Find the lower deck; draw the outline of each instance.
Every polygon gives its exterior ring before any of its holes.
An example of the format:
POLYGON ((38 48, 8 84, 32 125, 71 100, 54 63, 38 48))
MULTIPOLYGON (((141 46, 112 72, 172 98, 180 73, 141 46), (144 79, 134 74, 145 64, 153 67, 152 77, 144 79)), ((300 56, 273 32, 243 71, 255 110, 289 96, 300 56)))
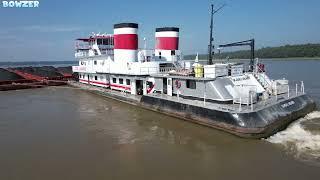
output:
MULTIPOLYGON (((205 99, 199 100, 195 99, 191 99, 178 96, 179 95, 170 96, 163 94, 159 94, 155 93, 146 95, 155 98, 157 98, 171 101, 195 106, 202 107, 209 109, 223 111, 227 112, 242 113, 257 111, 258 111, 269 106, 291 99, 304 94, 305 93, 299 92, 297 94, 293 93, 289 94, 283 94, 276 96, 271 96, 270 98, 263 101, 259 101, 255 103, 249 104, 243 104, 227 103, 229 104, 209 101, 205 99)), ((283 106, 289 106, 294 104, 288 104, 283 106)))
POLYGON ((146 76, 139 76, 122 74, 90 73, 79 73, 79 82, 85 84, 123 92, 134 95, 149 95, 158 98, 165 98, 176 101, 182 100, 194 105, 207 106, 211 107, 211 108, 235 112, 244 111, 252 111, 257 108, 262 108, 269 104, 276 103, 278 100, 290 98, 299 94, 304 93, 304 91, 298 92, 290 92, 289 88, 286 84, 283 91, 279 91, 279 84, 277 87, 276 96, 274 92, 268 93, 267 88, 264 89, 253 74, 246 74, 242 76, 234 77, 201 78, 181 76, 171 76, 167 74, 163 74, 146 76), (244 85, 236 85, 239 80, 244 79, 243 82, 249 84, 248 86, 244 85), (256 90, 258 86, 261 90, 256 90))
POLYGON ((180 94, 173 91, 169 92, 167 80, 162 84, 165 85, 165 89, 157 91, 157 89, 153 83, 146 77, 135 77, 116 75, 105 75, 107 74, 99 75, 92 74, 87 76, 80 75, 79 83, 77 83, 81 88, 85 88, 90 90, 94 90, 106 92, 122 97, 129 98, 138 102, 142 95, 148 96, 152 97, 195 106, 222 111, 239 113, 240 112, 248 112, 257 111, 264 108, 275 104, 295 97, 304 94, 301 90, 300 92, 291 90, 290 92, 274 96, 271 96, 267 99, 262 100, 251 103, 236 103, 232 101, 225 102, 213 101, 210 99, 206 99, 205 96, 200 98, 191 98, 186 96, 178 95, 180 94), (81 86, 81 84, 85 85, 86 84, 91 86, 81 86), (83 79, 83 77, 88 79, 89 80, 83 79))
POLYGON ((132 76, 126 75, 108 74, 104 74, 84 73, 79 73, 79 82, 84 84, 88 84, 94 86, 111 89, 111 90, 115 90, 128 93, 135 95, 137 95, 146 94, 148 90, 147 91, 146 82, 146 78, 143 76, 132 76))
POLYGON ((303 93, 297 94, 290 96, 281 95, 275 99, 270 99, 264 102, 260 102, 255 104, 245 106, 238 104, 221 104, 203 101, 184 99, 178 96, 170 96, 162 94, 134 95, 127 93, 104 88, 96 86, 87 85, 82 83, 74 82, 69 82, 70 85, 110 98, 131 104, 140 106, 144 108, 159 112, 179 118, 214 128, 223 130, 241 137, 252 138, 260 138, 267 137, 285 128, 288 124, 314 110, 315 106, 314 102, 310 97, 303 93))

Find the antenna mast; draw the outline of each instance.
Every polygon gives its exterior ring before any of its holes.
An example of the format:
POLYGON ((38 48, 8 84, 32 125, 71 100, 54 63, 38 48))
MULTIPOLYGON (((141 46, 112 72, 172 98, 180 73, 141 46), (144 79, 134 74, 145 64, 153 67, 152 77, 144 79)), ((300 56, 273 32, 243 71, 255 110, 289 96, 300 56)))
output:
POLYGON ((212 49, 214 49, 213 42, 214 38, 213 40, 212 30, 213 32, 213 15, 217 13, 219 11, 226 5, 224 4, 217 9, 215 11, 213 7, 215 6, 212 3, 211 6, 211 11, 210 32, 209 46, 208 51, 209 51, 208 54, 208 63, 209 65, 213 64, 212 60, 213 58, 213 54, 212 49))

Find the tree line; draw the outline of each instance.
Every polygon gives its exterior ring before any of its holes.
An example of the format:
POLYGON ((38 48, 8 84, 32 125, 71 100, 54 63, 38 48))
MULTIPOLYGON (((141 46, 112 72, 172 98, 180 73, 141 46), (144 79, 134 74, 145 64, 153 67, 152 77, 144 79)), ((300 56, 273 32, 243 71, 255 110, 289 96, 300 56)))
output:
MULTIPOLYGON (((255 51, 255 56, 259 58, 284 58, 305 57, 312 58, 316 57, 320 57, 320 44, 300 44, 296 45, 288 45, 276 47, 266 47, 259 49, 255 51)), ((234 59, 249 59, 250 57, 250 50, 238 50, 240 51, 227 52, 215 53, 214 58, 219 59, 223 59, 227 58, 234 59)), ((187 55, 186 54, 185 59, 194 59, 196 55, 187 55)), ((207 54, 201 54, 200 56, 199 54, 199 59, 207 59, 207 54)))

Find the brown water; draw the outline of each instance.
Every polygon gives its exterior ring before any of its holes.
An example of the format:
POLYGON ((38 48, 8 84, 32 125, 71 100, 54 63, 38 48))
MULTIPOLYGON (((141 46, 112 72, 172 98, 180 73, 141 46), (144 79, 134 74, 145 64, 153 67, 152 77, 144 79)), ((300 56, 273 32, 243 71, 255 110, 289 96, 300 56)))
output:
MULTIPOLYGON (((319 179, 320 175, 320 141, 319 137, 320 127, 319 121, 320 117, 319 110, 292 124, 290 128, 266 140, 251 140, 239 138, 220 131, 191 123, 109 99, 76 89, 64 87, 48 87, 50 88, 0 92, 0 180, 21 179, 25 180, 70 179, 84 180, 95 179, 241 179, 319 179)), ((319 82, 310 87, 307 82, 306 87, 312 90, 319 88, 319 82)), ((317 98, 320 91, 316 91, 312 94, 317 98)))

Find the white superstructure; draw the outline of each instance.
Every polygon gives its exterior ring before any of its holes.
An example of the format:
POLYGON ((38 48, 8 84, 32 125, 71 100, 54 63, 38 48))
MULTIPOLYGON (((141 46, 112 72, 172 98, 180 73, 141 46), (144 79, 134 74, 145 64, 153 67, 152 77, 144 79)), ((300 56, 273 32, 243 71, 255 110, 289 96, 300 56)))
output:
POLYGON ((94 34, 88 38, 81 38, 77 40, 75 56, 79 61, 79 66, 73 66, 73 72, 79 72, 79 82, 125 92, 137 95, 152 93, 161 93, 170 96, 179 96, 187 98, 206 99, 217 102, 230 103, 242 103, 247 104, 256 102, 260 99, 265 99, 272 95, 282 94, 287 92, 288 86, 288 81, 283 80, 272 81, 266 74, 263 67, 256 63, 254 71, 245 71, 243 63, 216 63, 212 65, 193 65, 191 69, 190 63, 183 63, 179 49, 179 28, 171 27, 156 28, 155 35, 156 42, 154 50, 139 49, 138 44, 138 24, 134 23, 122 23, 114 25, 114 34, 94 34))
MULTIPOLYGON (((138 49, 138 24, 134 23, 121 23, 114 25, 114 34, 95 34, 87 38, 81 38, 77 39, 76 49, 75 56, 79 61, 79 66, 73 66, 73 72, 79 72, 79 82, 105 87, 109 87, 113 89, 125 91, 134 94, 140 94, 144 92, 151 92, 152 82, 147 82, 146 76, 159 73, 164 73, 176 69, 176 64, 167 61, 166 58, 155 58, 155 51, 144 49, 138 49)), ((178 49, 174 49, 176 55, 170 55, 176 61, 180 61, 180 53, 178 49)))

